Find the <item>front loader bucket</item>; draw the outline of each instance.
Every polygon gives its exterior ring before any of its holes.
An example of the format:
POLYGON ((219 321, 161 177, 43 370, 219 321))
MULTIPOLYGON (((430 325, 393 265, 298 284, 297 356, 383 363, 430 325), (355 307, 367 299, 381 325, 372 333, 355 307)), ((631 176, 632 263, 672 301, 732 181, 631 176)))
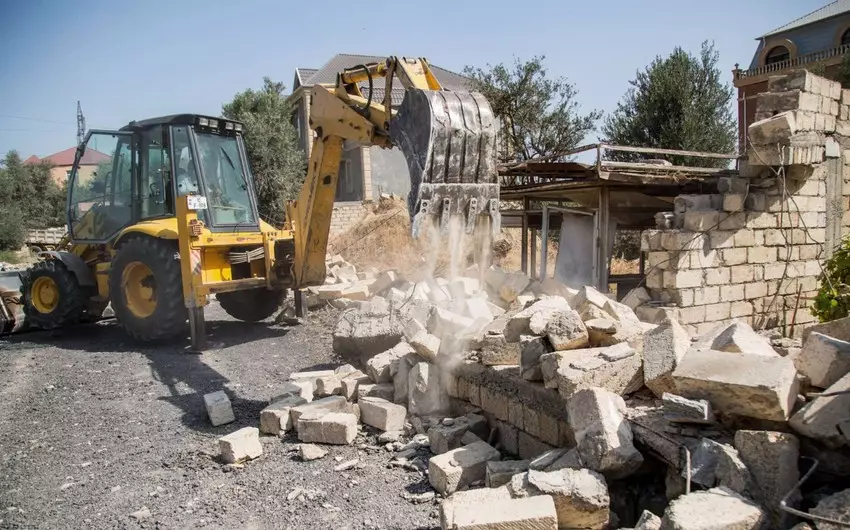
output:
POLYGON ((466 233, 471 233, 488 219, 491 232, 494 236, 500 229, 498 178, 495 165, 495 137, 498 126, 488 101, 480 93, 409 89, 389 127, 392 142, 402 150, 409 166, 411 190, 408 200, 413 237, 417 238, 427 222, 439 226, 441 233, 446 235, 451 220, 456 219, 464 226, 466 233))

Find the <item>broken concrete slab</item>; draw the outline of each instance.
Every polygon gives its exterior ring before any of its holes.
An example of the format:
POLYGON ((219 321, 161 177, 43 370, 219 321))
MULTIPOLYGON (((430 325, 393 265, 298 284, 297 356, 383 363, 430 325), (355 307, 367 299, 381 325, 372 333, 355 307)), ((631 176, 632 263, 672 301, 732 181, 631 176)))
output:
POLYGON ((394 315, 372 316, 357 310, 342 313, 333 334, 333 349, 335 353, 356 358, 365 364, 367 360, 382 352, 386 351, 398 344, 403 335, 403 325, 401 319, 394 315))
POLYGON ((291 373, 289 377, 292 382, 299 382, 305 380, 310 381, 314 381, 320 377, 330 376, 335 374, 334 370, 318 370, 314 371, 295 372, 291 373))
POLYGON ((427 416, 439 414, 449 409, 448 397, 441 387, 440 382, 440 370, 438 366, 423 362, 419 362, 412 366, 408 378, 408 409, 410 414, 418 416, 427 416))
POLYGON ((715 422, 714 414, 710 403, 706 400, 692 400, 673 394, 665 392, 661 396, 666 418, 670 421, 676 423, 711 424, 715 422))
POLYGON ((702 438, 697 446, 690 451, 691 455, 690 460, 690 469, 682 469, 681 476, 685 478, 690 477, 691 481, 706 487, 713 487, 716 483, 716 477, 715 473, 719 461, 720 455, 725 449, 723 445, 707 438, 702 438))
POLYGON ((399 431, 403 429, 407 412, 406 408, 381 398, 366 396, 358 400, 358 404, 361 412, 361 421, 365 424, 369 425, 383 431, 399 431))
POLYGON ((414 350, 411 345, 405 342, 400 342, 389 349, 374 356, 367 361, 365 371, 372 381, 377 384, 382 383, 391 383, 390 367, 393 361, 414 352, 414 350))
POLYGON ((315 386, 314 394, 318 397, 325 397, 333 395, 340 395, 342 392, 342 388, 341 377, 337 374, 328 375, 316 378, 314 382, 315 386))
POLYGON ((520 352, 520 345, 516 342, 508 342, 505 335, 501 333, 493 333, 491 332, 484 335, 481 344, 481 363, 488 366, 505 365, 515 365, 519 364, 520 352))
MULTIPOLYGON (((734 444, 741 459, 746 465, 756 482, 759 495, 756 499, 766 510, 769 515, 771 523, 775 528, 786 528, 794 517, 780 509, 780 501, 794 486, 800 478, 798 467, 800 447, 799 440, 793 434, 767 431, 740 430, 735 433, 734 444)), ((800 498, 799 492, 795 492, 787 501, 789 507, 799 506, 800 498)))
MULTIPOLYGON (((456 528, 454 520, 454 515, 456 511, 462 511, 466 509, 471 509, 480 510, 480 506, 486 506, 495 505, 512 500, 510 492, 506 486, 494 488, 483 488, 473 489, 466 491, 457 491, 443 501, 440 507, 441 523, 442 530, 448 530, 456 528)), ((554 518, 554 505, 552 505, 552 513, 554 518)))
POLYGON ((340 394, 349 401, 355 401, 357 398, 359 385, 364 384, 371 384, 371 379, 360 371, 353 374, 349 374, 340 381, 341 386, 341 390, 340 394))
POLYGON ((462 446, 464 435, 468 432, 473 432, 486 438, 489 434, 489 427, 485 418, 478 414, 467 414, 467 415, 451 419, 452 421, 448 423, 444 422, 430 428, 428 432, 430 447, 433 454, 442 454, 462 446))
POLYGON ((569 468, 572 469, 581 469, 585 468, 581 460, 581 458, 576 448, 571 448, 566 453, 543 469, 543 471, 556 471, 569 468))
POLYGON ((350 445, 356 436, 358 419, 355 414, 344 412, 330 412, 314 410, 305 413, 300 416, 297 422, 298 437, 300 441, 307 442, 340 445, 350 445))
POLYGON ((455 449, 443 454, 434 456, 429 461, 429 481, 432 487, 440 494, 449 495, 460 489, 464 489, 474 482, 484 480, 486 476, 486 462, 501 459, 501 453, 485 442, 478 442, 455 449))
POLYGON ((720 487, 725 487, 738 494, 748 498, 756 498, 760 493, 753 476, 741 458, 737 450, 733 447, 724 444, 718 456, 717 464, 715 469, 716 485, 720 487))
POLYGON ((473 324, 472 319, 440 307, 435 306, 431 310, 426 326, 428 332, 440 338, 448 336, 456 336, 472 328, 473 324))
POLYGON ((662 519, 648 510, 644 510, 635 525, 634 530, 661 530, 662 519))
POLYGON ((622 303, 630 308, 634 311, 640 306, 652 300, 652 298, 648 291, 643 287, 638 287, 633 289, 622 299, 622 303))
POLYGON ((218 426, 233 422, 235 418, 229 398, 224 391, 217 391, 203 395, 206 410, 209 418, 213 426, 218 426))
POLYGON ((513 302, 522 293, 531 282, 530 278, 524 272, 516 272, 507 274, 498 289, 499 294, 504 301, 509 302, 513 302))
POLYGON ((307 403, 313 400, 313 392, 314 386, 312 381, 308 379, 300 379, 298 380, 286 382, 282 387, 278 389, 270 400, 270 403, 283 399, 290 396, 298 396, 303 398, 307 403))
POLYGON ((226 463, 234 463, 257 458, 262 454, 262 446, 259 440, 259 430, 255 427, 244 427, 218 439, 221 460, 226 463))
POLYGON ((593 287, 587 286, 583 286, 574 297, 572 301, 573 307, 579 309, 583 306, 588 305, 593 305, 601 309, 602 309, 610 298, 593 287))
POLYGON ((711 342, 710 348, 705 348, 719 351, 745 353, 775 357, 780 355, 773 348, 768 340, 755 332, 746 322, 734 321, 721 330, 711 342))
POLYGON ((486 463, 486 472, 485 485, 489 488, 496 488, 510 483, 513 476, 528 471, 530 460, 503 460, 501 461, 490 461, 486 463))
POLYGON ((798 382, 793 362, 786 358, 742 353, 690 350, 681 360, 672 375, 678 395, 692 399, 706 399, 711 403, 715 411, 765 420, 787 421, 797 396, 798 382))
POLYGON ((848 444, 847 439, 842 434, 838 427, 841 423, 847 419, 850 408, 850 372, 828 388, 823 394, 805 405, 791 417, 789 424, 797 433, 819 441, 828 447, 836 449, 841 448, 848 444))
POLYGON ((319 411, 326 412, 337 412, 346 410, 347 400, 342 396, 332 396, 320 399, 312 402, 296 406, 291 408, 290 413, 292 424, 297 427, 298 421, 301 415, 308 412, 315 412, 319 411))
POLYGON ((519 345, 519 356, 520 372, 523 379, 530 381, 541 381, 544 379, 540 360, 542 356, 552 351, 551 346, 546 338, 529 335, 521 335, 519 345))
POLYGON ((358 384, 356 395, 357 397, 357 401, 365 397, 375 397, 387 400, 393 402, 395 391, 394 385, 390 383, 383 383, 379 384, 358 384))
POLYGON ((559 311, 554 313, 549 320, 545 332, 554 350, 567 350, 585 348, 589 345, 589 336, 588 331, 578 312, 574 310, 568 311, 559 311))
POLYGON ((804 343, 802 350, 796 361, 796 365, 800 373, 808 377, 812 385, 819 388, 826 388, 832 385, 844 376, 850 372, 850 342, 843 341, 817 332, 811 332, 804 343))
POLYGON ((422 329, 413 336, 410 340, 410 345, 417 354, 423 359, 429 362, 437 362, 437 358, 441 347, 441 340, 436 336, 429 333, 426 329, 422 329))
POLYGON ((514 315, 509 319, 504 331, 507 342, 518 342, 521 335, 529 335, 534 334, 530 328, 532 316, 540 312, 550 316, 559 311, 569 311, 570 307, 567 301, 561 297, 550 297, 538 301, 514 315))
POLYGON ((388 289, 399 280, 399 275, 394 271, 390 270, 388 271, 383 271, 376 276, 370 287, 370 293, 373 295, 379 294, 388 289))
POLYGON ((303 443, 298 445, 299 457, 302 461, 311 461, 323 458, 328 452, 324 449, 314 444, 309 444, 303 443))
POLYGON ((413 365, 421 361, 417 354, 408 354, 393 361, 390 368, 390 372, 393 379, 394 394, 393 401, 398 404, 406 404, 409 392, 408 387, 409 372, 413 365))
POLYGON ((645 384, 658 398, 666 392, 675 392, 675 384, 671 375, 692 344, 688 333, 677 321, 671 320, 646 333, 643 338, 643 365, 645 384))
POLYGON ((684 495, 673 501, 665 511, 661 527, 666 530, 756 530, 761 529, 765 521, 765 515, 761 508, 749 500, 744 498, 725 488, 713 488, 706 491, 699 491, 684 495))
MULTIPOLYGON (((627 342, 608 347, 554 352, 558 365, 555 376, 559 393, 563 398, 569 398, 580 390, 595 387, 602 388, 620 395, 624 395, 639 390, 643 385, 642 359, 627 342)), ((550 382, 545 386, 551 386, 550 382)))
POLYGON ((299 396, 289 396, 283 399, 275 401, 261 411, 260 416, 260 431, 266 434, 276 435, 291 430, 292 426, 290 411, 293 407, 306 404, 308 402, 299 396))
POLYGON ((592 388, 579 391, 569 399, 567 407, 570 425, 575 433, 576 445, 581 460, 588 468, 599 472, 611 479, 623 478, 635 472, 643 462, 643 457, 634 447, 631 429, 624 416, 626 407, 622 397, 606 390, 597 388, 592 388))
POLYGON ((524 474, 514 475, 508 487, 513 497, 520 498, 550 495, 554 501, 558 522, 558 527, 562 529, 580 528, 597 529, 606 528, 609 522, 610 499, 605 479, 599 473, 586 469, 564 469, 559 471, 547 472, 531 470, 524 474))

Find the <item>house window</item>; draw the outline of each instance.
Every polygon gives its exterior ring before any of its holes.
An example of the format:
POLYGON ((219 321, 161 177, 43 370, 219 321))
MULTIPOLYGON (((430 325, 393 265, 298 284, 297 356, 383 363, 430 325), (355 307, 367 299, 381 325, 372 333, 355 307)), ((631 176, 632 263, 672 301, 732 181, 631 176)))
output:
POLYGON ((297 110, 292 113, 291 118, 291 123, 294 127, 296 131, 298 139, 303 141, 302 133, 300 116, 298 110, 297 110))
POLYGON ((843 32, 841 36, 840 45, 842 46, 850 44, 850 29, 848 29, 843 32))
POLYGON ((72 171, 73 170, 69 169, 67 170, 66 171, 66 181, 68 181, 70 179, 72 171))
POLYGON ((774 64, 789 60, 790 56, 789 50, 784 46, 776 46, 769 50, 765 58, 765 64, 774 64))

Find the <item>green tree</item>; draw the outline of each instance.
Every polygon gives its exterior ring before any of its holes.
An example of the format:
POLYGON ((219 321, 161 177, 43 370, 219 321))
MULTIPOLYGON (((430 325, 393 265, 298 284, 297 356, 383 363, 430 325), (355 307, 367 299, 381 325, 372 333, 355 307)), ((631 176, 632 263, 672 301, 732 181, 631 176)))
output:
POLYGON ((501 64, 493 66, 488 64, 486 69, 466 66, 463 73, 472 80, 473 89, 482 93, 490 103, 496 116, 500 118, 502 124, 503 146, 499 154, 501 161, 506 162, 536 158, 563 159, 559 154, 571 150, 580 144, 588 134, 595 130, 596 123, 601 117, 601 112, 593 110, 586 114, 580 113, 576 97, 578 93, 573 85, 565 77, 549 78, 544 64, 545 56, 536 56, 527 61, 516 59, 511 67, 501 64))
MULTIPOLYGON (((699 56, 695 56, 678 47, 666 58, 658 57, 642 71, 638 71, 634 80, 630 81, 631 86, 613 113, 607 117, 602 130, 607 142, 623 145, 725 153, 734 151, 737 135, 737 124, 730 105, 733 95, 732 87, 720 80, 724 74, 718 67, 718 54, 712 43, 703 42, 699 56)), ((619 160, 636 160, 648 158, 666 158, 674 164, 724 167, 728 161, 693 157, 650 155, 609 151, 606 156, 619 160)))
POLYGON ((65 190, 54 182, 50 175, 51 165, 46 163, 32 164, 24 164, 16 151, 9 151, 0 164, 0 249, 18 249, 23 242, 27 229, 56 227, 64 225, 65 197, 65 190))
POLYGON ((306 172, 306 161, 303 151, 299 148, 297 133, 291 122, 291 109, 283 93, 285 86, 266 77, 262 88, 258 90, 248 89, 235 95, 232 101, 223 105, 223 116, 243 123, 245 127, 244 133, 248 156, 250 160, 257 190, 260 214, 267 220, 278 226, 285 220, 285 202, 296 198, 303 183, 306 172))

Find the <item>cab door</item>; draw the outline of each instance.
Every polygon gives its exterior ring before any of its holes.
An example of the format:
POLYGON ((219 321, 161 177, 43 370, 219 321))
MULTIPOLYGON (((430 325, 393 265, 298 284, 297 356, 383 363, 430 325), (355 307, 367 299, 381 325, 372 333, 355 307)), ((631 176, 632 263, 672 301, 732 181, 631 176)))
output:
POLYGON ((68 204, 68 223, 70 236, 73 242, 105 243, 122 229, 132 223, 134 217, 133 198, 133 178, 136 171, 137 150, 132 132, 92 130, 78 149, 70 178, 68 204))

